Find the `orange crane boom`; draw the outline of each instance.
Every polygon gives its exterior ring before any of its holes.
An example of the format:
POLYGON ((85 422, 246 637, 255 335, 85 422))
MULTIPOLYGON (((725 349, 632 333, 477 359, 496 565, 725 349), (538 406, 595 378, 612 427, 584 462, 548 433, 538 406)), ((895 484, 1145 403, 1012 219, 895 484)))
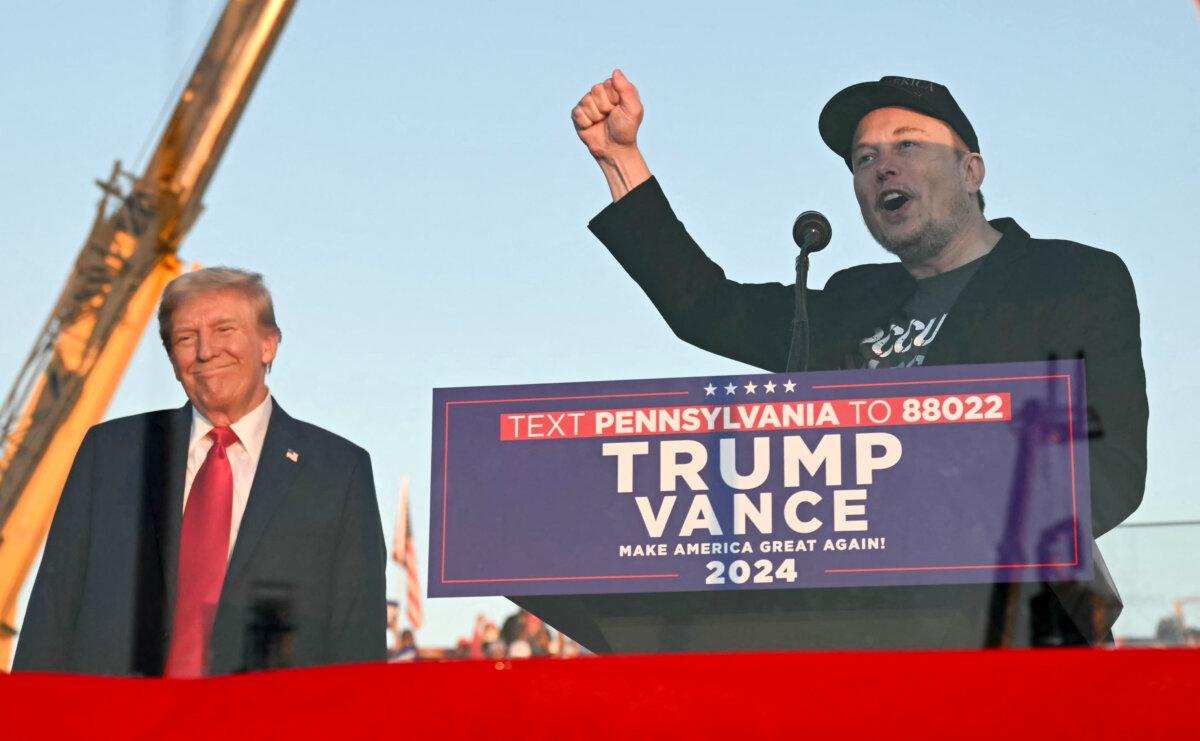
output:
POLYGON ((0 668, 10 663, 17 597, 49 526, 73 458, 88 428, 100 421, 167 283, 180 272, 179 246, 202 209, 202 198, 296 0, 228 0, 142 176, 124 172, 118 160, 108 181, 98 182, 102 195, 91 230, 57 301, 0 412, 0 668))

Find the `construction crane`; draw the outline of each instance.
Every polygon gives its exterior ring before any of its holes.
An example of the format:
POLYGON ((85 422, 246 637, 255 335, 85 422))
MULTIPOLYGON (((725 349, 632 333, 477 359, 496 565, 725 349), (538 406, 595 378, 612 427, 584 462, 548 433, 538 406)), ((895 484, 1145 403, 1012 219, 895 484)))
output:
POLYGON ((254 88, 294 6, 296 0, 228 0, 141 176, 124 171, 119 160, 106 181, 96 181, 102 192, 93 225, 63 289, 0 411, 0 669, 10 665, 18 594, 48 530, 73 458, 88 428, 100 421, 167 283, 182 271, 177 250, 202 210, 202 198, 254 88))

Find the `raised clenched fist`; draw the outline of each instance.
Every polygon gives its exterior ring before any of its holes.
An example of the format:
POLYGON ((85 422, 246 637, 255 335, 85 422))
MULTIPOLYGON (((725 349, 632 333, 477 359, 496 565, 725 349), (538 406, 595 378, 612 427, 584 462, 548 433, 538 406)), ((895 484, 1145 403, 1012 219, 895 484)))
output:
POLYGON ((577 132, 591 154, 598 159, 610 159, 623 150, 636 149, 636 134, 645 113, 636 89, 618 68, 607 80, 593 86, 572 110, 571 116, 577 132))

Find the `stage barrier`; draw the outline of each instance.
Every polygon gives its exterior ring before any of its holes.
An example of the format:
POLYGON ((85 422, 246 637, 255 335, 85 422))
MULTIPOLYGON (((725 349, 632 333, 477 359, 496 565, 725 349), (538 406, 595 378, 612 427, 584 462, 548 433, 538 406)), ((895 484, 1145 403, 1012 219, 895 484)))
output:
POLYGON ((1200 652, 1193 650, 1110 650, 1062 649, 959 652, 707 654, 360 665, 192 680, 117 679, 50 675, 0 675, 0 714, 4 738, 140 738, 203 739, 344 738, 397 739, 442 737, 535 738, 753 737, 762 734, 818 738, 863 738, 875 734, 889 738, 1045 738, 1056 731, 1078 738, 1194 738, 1200 729, 1196 699, 1200 694, 1200 652))

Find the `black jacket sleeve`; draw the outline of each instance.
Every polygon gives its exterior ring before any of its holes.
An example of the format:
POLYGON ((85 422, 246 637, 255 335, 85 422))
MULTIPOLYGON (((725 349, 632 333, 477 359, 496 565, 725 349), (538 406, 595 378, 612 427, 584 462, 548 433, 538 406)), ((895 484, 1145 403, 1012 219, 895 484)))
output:
POLYGON ((386 657, 386 585, 385 580, 386 552, 369 454, 361 450, 361 455, 351 474, 342 514, 340 531, 333 567, 333 581, 327 663, 353 663, 383 661, 386 657))
POLYGON ((89 547, 92 500, 92 481, 95 453, 95 437, 90 431, 85 437, 77 453, 56 510, 47 539, 41 562, 22 623, 13 664, 13 671, 65 672, 69 670, 77 616, 81 601, 89 547))
MULTIPOLYGON (((674 333, 681 339, 703 349, 767 370, 784 371, 787 359, 794 302, 793 287, 779 283, 745 284, 729 280, 722 269, 704 254, 675 215, 655 178, 650 179, 598 214, 588 226, 647 295, 674 333)), ((812 292, 809 302, 820 301, 819 292, 812 292)))
POLYGON ((1148 408, 1145 374, 1142 361, 1139 312, 1132 280, 1126 266, 1115 254, 1099 252, 1100 258, 1092 261, 1080 277, 1084 286, 1083 303, 1073 309, 1087 317, 1082 342, 1087 387, 1089 427, 1089 467, 1091 476, 1093 532, 1097 537, 1118 525, 1138 507, 1142 499, 1146 481, 1148 408))

